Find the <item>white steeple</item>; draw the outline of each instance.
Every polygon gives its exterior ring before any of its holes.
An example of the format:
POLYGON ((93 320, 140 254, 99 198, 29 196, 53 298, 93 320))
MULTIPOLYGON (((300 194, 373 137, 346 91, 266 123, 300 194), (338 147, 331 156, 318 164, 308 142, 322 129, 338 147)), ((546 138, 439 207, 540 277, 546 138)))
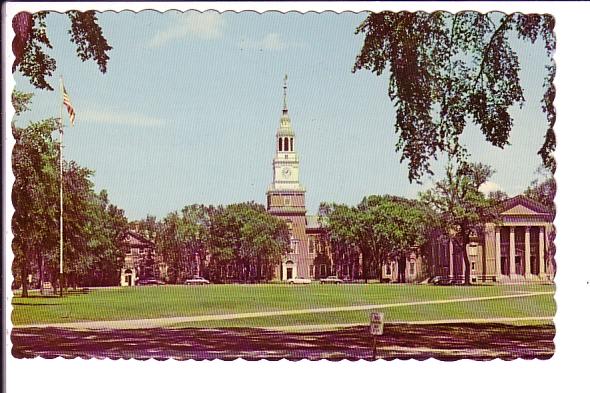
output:
POLYGON ((293 130, 287 106, 287 75, 285 75, 283 89, 283 109, 276 135, 275 157, 273 160, 273 182, 269 190, 292 190, 303 191, 303 187, 299 184, 299 160, 295 148, 295 134, 293 130))

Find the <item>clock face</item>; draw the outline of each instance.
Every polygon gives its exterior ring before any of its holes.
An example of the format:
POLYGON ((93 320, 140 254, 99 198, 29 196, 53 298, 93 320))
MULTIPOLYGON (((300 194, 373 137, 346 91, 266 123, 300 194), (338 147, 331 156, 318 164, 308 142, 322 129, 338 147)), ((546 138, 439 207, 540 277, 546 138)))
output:
POLYGON ((286 167, 285 166, 282 170, 282 172, 283 176, 288 177, 290 174, 291 173, 290 168, 286 167))

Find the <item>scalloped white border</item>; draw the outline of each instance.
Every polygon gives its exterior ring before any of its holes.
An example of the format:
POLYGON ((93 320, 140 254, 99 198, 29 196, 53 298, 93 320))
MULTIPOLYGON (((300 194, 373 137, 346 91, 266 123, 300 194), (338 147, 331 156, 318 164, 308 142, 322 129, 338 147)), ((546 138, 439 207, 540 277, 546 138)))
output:
MULTIPOLYGON (((587 150, 590 145, 590 131, 587 119, 590 84, 588 73, 589 55, 586 37, 590 37, 590 6, 586 3, 571 4, 519 2, 438 3, 434 2, 292 2, 276 3, 212 2, 194 3, 182 2, 160 3, 3 3, 3 99, 3 228, 2 245, 4 261, 11 261, 10 241, 10 219, 13 209, 9 199, 13 178, 10 168, 10 153, 14 142, 9 131, 13 112, 8 95, 14 85, 10 71, 13 58, 10 44, 12 39, 11 18, 22 8, 33 11, 47 9, 63 12, 71 8, 105 10, 179 9, 254 11, 346 11, 385 10, 433 11, 442 9, 452 12, 468 9, 484 12, 499 10, 504 12, 551 13, 556 17, 557 51, 555 58, 557 65, 556 85, 557 135, 558 192, 556 200, 558 211, 556 220, 558 273, 557 278, 556 354, 552 359, 544 361, 441 362, 437 360, 380 362, 291 362, 201 361, 135 361, 43 359, 15 360, 10 355, 10 337, 5 329, 7 392, 36 390, 97 392, 130 390, 144 392, 167 392, 177 390, 241 391, 245 390, 270 391, 333 390, 361 392, 369 390, 511 392, 520 389, 537 392, 558 391, 565 387, 572 387, 573 392, 588 389, 589 382, 584 372, 590 355, 590 306, 590 262, 587 253, 582 252, 590 232, 583 227, 583 222, 590 222, 588 211, 588 178, 587 150)), ((8 324, 10 316, 10 282, 6 278, 3 283, 7 307, 3 311, 8 324)), ((10 264, 4 264, 4 277, 11 277, 10 264)))

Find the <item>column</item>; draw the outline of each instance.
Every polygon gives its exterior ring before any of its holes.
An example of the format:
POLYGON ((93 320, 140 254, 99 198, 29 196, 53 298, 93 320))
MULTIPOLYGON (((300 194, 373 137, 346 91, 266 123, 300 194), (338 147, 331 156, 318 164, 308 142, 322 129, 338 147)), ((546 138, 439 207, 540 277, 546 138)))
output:
POLYGON ((497 226, 495 228, 495 257, 496 275, 496 279, 498 280, 500 279, 502 274, 501 267, 501 237, 500 230, 501 232, 501 227, 497 226))
POLYGON ((453 244, 452 240, 449 240, 449 276, 452 277, 453 277, 454 273, 454 267, 453 248, 453 244))
POLYGON ((510 228, 509 245, 509 261, 510 259, 509 275, 512 276, 516 274, 515 257, 515 229, 512 225, 510 228))
POLYGON ((543 278, 547 277, 546 276, 545 259, 544 251, 545 253, 545 227, 540 225, 539 230, 539 276, 543 278))
POLYGON ((526 226, 525 229, 525 260, 524 264, 525 268, 524 269, 525 277, 529 278, 533 271, 531 263, 530 242, 530 226, 526 226))

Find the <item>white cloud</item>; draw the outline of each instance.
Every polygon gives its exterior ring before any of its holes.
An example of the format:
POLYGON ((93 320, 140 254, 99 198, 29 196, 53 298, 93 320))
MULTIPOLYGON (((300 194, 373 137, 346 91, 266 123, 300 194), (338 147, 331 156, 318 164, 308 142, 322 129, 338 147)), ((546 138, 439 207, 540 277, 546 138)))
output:
POLYGON ((109 110, 90 110, 83 112, 77 113, 76 120, 80 123, 93 123, 115 125, 123 125, 147 127, 158 127, 165 124, 164 119, 144 115, 139 113, 115 111, 109 110))
POLYGON ((222 35, 224 25, 224 21, 220 13, 214 12, 209 12, 203 13, 192 11, 194 12, 185 12, 181 14, 175 19, 175 23, 171 24, 167 29, 157 31, 152 37, 148 45, 151 47, 160 47, 170 41, 179 39, 188 38, 207 40, 218 38, 222 35))
POLYGON ((260 40, 252 41, 243 41, 241 45, 243 48, 247 48, 269 50, 280 50, 284 49, 288 46, 281 38, 279 34, 275 33, 269 33, 260 40))
POLYGON ((489 181, 488 181, 484 183, 479 187, 479 191, 486 195, 490 195, 488 194, 495 191, 502 191, 501 187, 497 184, 493 182, 489 181))

